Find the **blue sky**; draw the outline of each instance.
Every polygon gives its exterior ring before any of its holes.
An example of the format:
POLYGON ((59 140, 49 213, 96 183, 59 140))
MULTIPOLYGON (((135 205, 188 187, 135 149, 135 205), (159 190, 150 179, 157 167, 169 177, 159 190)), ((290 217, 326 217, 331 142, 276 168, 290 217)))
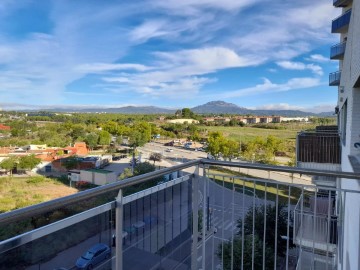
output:
POLYGON ((190 107, 214 100, 222 100, 250 108, 299 109, 318 112, 333 110, 337 99, 337 88, 328 86, 328 73, 338 70, 338 62, 329 60, 329 47, 339 42, 339 36, 330 33, 331 20, 339 14, 339 10, 334 8, 330 0, 220 0, 153 0, 149 1, 75 0, 0 0, 0 108, 7 109, 30 108, 43 108, 60 105, 69 106, 91 106, 114 107, 128 105, 152 105, 171 108, 190 107))

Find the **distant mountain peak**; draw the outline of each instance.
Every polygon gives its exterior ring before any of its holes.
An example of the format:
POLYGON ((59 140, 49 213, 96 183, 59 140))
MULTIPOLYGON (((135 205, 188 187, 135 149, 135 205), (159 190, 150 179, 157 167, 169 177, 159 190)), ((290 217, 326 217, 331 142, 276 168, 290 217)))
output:
POLYGON ((247 109, 239 106, 235 104, 222 101, 211 101, 207 103, 202 105, 197 106, 191 109, 196 113, 211 113, 216 114, 220 113, 233 114, 245 114, 251 111, 247 109))
POLYGON ((211 101, 201 106, 218 106, 233 107, 239 107, 238 105, 231 103, 230 103, 223 101, 211 101))

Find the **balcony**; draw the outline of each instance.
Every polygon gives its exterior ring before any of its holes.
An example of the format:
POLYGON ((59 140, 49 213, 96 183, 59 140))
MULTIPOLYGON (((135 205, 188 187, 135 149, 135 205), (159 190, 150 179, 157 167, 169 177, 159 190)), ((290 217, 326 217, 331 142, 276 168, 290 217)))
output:
POLYGON ((351 9, 349 10, 338 17, 332 21, 332 28, 331 32, 334 33, 344 33, 348 31, 351 15, 351 9))
POLYGON ((340 137, 338 132, 331 129, 327 131, 323 130, 313 131, 303 131, 297 134, 297 162, 306 163, 334 164, 340 164, 341 160, 341 150, 340 137))
POLYGON ((330 59, 335 60, 342 60, 344 57, 344 55, 346 47, 346 41, 343 42, 338 44, 331 47, 330 55, 330 59))
POLYGON ((351 2, 352 4, 352 0, 333 0, 333 6, 336 7, 344 7, 348 6, 351 2))
POLYGON ((335 71, 337 72, 330 73, 329 76, 329 86, 339 86, 340 84, 341 75, 341 71, 335 71))
POLYGON ((313 193, 309 194, 302 194, 294 210, 294 242, 303 249, 312 249, 317 254, 322 254, 326 253, 330 256, 334 255, 336 251, 338 234, 337 231, 337 224, 338 220, 335 211, 334 212, 335 199, 332 195, 330 190, 325 192, 325 196, 317 191, 315 195, 313 193))
POLYGON ((256 164, 205 160, 193 161, 95 188, 51 201, 1 214, 0 219, 0 265, 2 269, 55 269, 61 267, 75 269, 82 254, 98 243, 105 244, 107 248, 87 260, 89 253, 83 256, 82 263, 87 262, 88 268, 101 269, 194 269, 311 269, 301 267, 301 263, 309 263, 315 270, 320 259, 333 266, 336 242, 342 240, 342 232, 334 230, 333 224, 339 224, 341 220, 331 221, 334 215, 341 216, 347 208, 345 203, 338 206, 336 214, 332 208, 337 198, 360 196, 355 191, 336 189, 336 196, 332 189, 319 189, 305 181, 310 176, 337 177, 341 178, 360 179, 358 174, 304 169, 256 164), (138 187, 142 183, 147 183, 148 188, 126 195, 129 187, 138 187), (161 183, 156 179, 175 172, 178 178, 161 183), (321 193, 324 201, 315 200, 321 193), (318 253, 326 247, 327 252, 318 253))

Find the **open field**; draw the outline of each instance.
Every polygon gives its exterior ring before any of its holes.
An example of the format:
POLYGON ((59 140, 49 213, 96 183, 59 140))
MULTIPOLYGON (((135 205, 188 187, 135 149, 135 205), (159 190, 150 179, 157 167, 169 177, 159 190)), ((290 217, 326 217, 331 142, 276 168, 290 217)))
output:
POLYGON ((246 142, 250 141, 259 136, 262 137, 266 137, 272 135, 278 138, 286 140, 295 141, 296 135, 299 131, 307 129, 313 128, 313 124, 306 124, 298 125, 294 124, 293 126, 289 125, 285 125, 285 129, 270 129, 250 127, 246 126, 247 127, 239 127, 241 126, 236 127, 216 126, 202 126, 199 128, 208 130, 210 132, 218 131, 224 134, 224 136, 237 141, 246 142))
POLYGON ((222 185, 224 180, 224 185, 226 188, 233 189, 233 184, 237 192, 244 193, 252 196, 254 192, 258 198, 264 199, 265 197, 269 200, 276 201, 276 197, 278 197, 279 203, 287 204, 289 199, 290 199, 291 204, 296 204, 300 196, 301 192, 298 188, 292 187, 290 191, 290 197, 289 194, 289 189, 286 185, 281 185, 281 183, 277 186, 270 183, 266 185, 262 182, 258 182, 254 185, 255 182, 251 181, 246 181, 241 179, 237 179, 233 180, 232 176, 240 176, 240 177, 256 179, 256 177, 224 169, 217 168, 213 168, 208 170, 209 177, 213 178, 217 184, 222 185), (220 173, 223 176, 219 176, 220 173))
POLYGON ((0 213, 24 207, 42 202, 76 193, 77 189, 70 187, 64 184, 59 181, 41 176, 30 176, 26 177, 12 177, 11 179, 8 177, 0 177, 0 213))

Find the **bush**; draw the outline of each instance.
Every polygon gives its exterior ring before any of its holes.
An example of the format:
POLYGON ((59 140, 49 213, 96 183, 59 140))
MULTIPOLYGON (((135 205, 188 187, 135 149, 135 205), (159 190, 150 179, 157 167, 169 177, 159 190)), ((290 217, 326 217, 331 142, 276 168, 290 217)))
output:
POLYGON ((90 187, 91 185, 91 184, 85 181, 78 181, 77 183, 76 181, 75 187, 79 189, 85 189, 90 187))
POLYGON ((41 176, 32 176, 34 177, 30 177, 27 181, 26 179, 26 183, 31 184, 36 184, 34 185, 41 183, 42 183, 47 179, 41 176))

